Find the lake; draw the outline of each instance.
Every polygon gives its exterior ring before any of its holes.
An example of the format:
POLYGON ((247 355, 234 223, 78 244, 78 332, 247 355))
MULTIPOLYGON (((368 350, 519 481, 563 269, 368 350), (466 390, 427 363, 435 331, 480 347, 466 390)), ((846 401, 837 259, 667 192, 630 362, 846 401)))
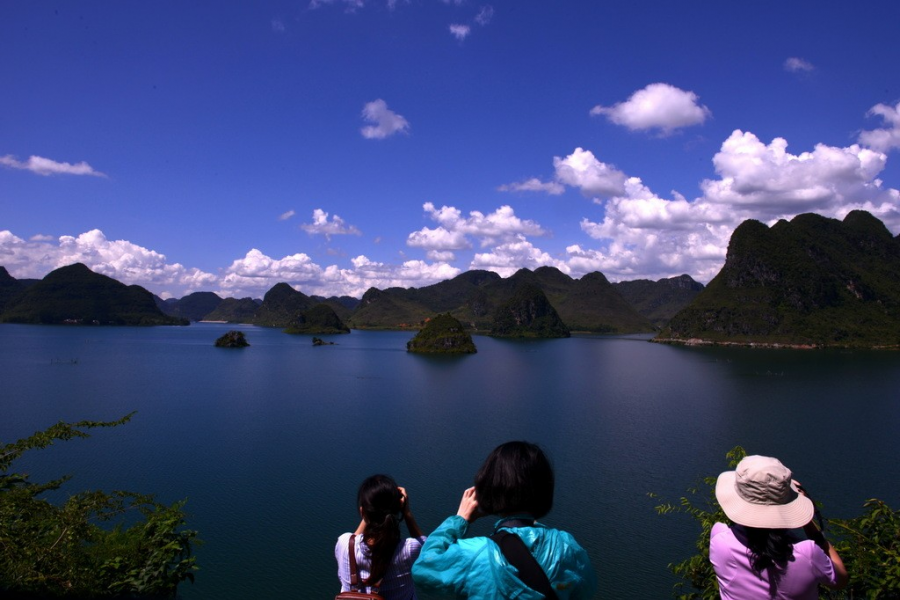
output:
MULTIPOLYGON (((184 599, 330 598, 338 589, 333 553, 336 536, 357 526, 356 489, 364 476, 386 472, 409 490, 412 509, 426 532, 456 511, 460 497, 489 451, 506 440, 523 439, 539 443, 553 459, 557 478, 555 507, 544 522, 572 532, 589 553, 602 583, 597 598, 670 598, 674 579, 665 565, 691 555, 697 528, 687 516, 657 516, 649 491, 674 500, 701 477, 725 470, 725 453, 739 443, 751 453, 778 456, 824 506, 825 516, 855 517, 866 498, 879 497, 896 508, 900 503, 896 461, 900 453, 900 352, 816 351, 676 347, 647 343, 647 336, 589 336, 523 343, 476 336, 477 354, 463 357, 425 357, 404 352, 412 333, 355 331, 345 336, 322 336, 337 345, 313 348, 309 336, 291 336, 274 329, 240 326, 252 346, 242 350, 215 349, 212 342, 232 326, 196 323, 188 327, 120 328, 0 325, 0 369, 3 392, 0 442, 12 441, 62 420, 111 420, 137 410, 131 423, 29 454, 14 466, 40 481, 70 473, 69 491, 94 488, 154 493, 164 503, 188 498, 189 526, 200 531, 197 582, 179 588, 184 599)), ((485 534, 494 520, 485 518, 471 529, 485 534)))

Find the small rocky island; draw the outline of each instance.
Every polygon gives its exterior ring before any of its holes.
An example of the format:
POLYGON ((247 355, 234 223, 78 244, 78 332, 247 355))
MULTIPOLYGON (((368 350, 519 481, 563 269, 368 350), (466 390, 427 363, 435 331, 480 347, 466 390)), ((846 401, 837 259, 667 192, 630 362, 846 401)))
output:
POLYGON ((407 343, 407 352, 442 354, 461 354, 476 353, 477 351, 471 336, 464 328, 460 322, 448 313, 444 313, 431 318, 412 340, 407 343))
POLYGON ((215 347, 228 348, 242 348, 250 345, 248 341, 247 341, 243 332, 235 330, 231 330, 217 339, 215 342, 215 347))

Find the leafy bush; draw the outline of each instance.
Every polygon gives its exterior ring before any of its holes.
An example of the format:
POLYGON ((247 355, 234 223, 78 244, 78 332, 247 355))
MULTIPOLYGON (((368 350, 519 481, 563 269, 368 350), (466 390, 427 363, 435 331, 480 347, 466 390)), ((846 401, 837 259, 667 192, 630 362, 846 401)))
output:
POLYGON ((168 506, 155 502, 151 496, 119 491, 110 493, 91 491, 75 494, 59 506, 41 498, 42 493, 60 488, 70 476, 40 484, 30 482, 28 476, 10 472, 11 463, 28 450, 44 448, 59 440, 90 437, 83 429, 117 426, 130 420, 132 414, 112 422, 83 421, 75 423, 60 422, 43 431, 0 448, 0 592, 31 594, 42 597, 173 597, 178 584, 186 579, 193 581, 193 573, 197 568, 190 549, 197 532, 181 528, 185 525, 184 501, 168 506))
MULTIPOLYGON (((835 546, 849 573, 850 582, 843 590, 830 590, 820 586, 820 598, 835 600, 867 599, 872 600, 900 600, 900 511, 893 510, 881 500, 871 499, 865 503, 863 515, 850 519, 827 519, 829 538, 835 546)), ((673 596, 679 600, 715 600, 719 598, 718 586, 713 568, 709 560, 710 531, 716 522, 730 522, 715 499, 716 476, 705 478, 676 503, 665 502, 655 507, 658 514, 686 513, 699 523, 701 530, 695 545, 698 553, 680 562, 669 564, 669 569, 681 579, 674 587, 673 596)), ((738 445, 726 454, 729 469, 733 469, 746 455, 746 451, 738 445)))

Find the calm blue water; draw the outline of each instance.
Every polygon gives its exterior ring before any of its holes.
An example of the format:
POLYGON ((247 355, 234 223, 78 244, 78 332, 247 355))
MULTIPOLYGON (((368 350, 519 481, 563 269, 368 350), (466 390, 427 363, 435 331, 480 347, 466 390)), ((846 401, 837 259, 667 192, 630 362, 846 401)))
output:
MULTIPOLYGON (((479 354, 460 358, 421 357, 404 352, 410 333, 358 331, 330 338, 339 345, 312 348, 309 337, 286 335, 277 330, 243 327, 252 346, 244 350, 215 349, 212 344, 229 326, 200 324, 179 328, 104 328, 0 325, 0 441, 12 441, 60 420, 113 419, 137 409, 133 422, 36 453, 17 464, 39 481, 71 472, 70 490, 97 488, 153 492, 165 503, 188 497, 191 527, 201 531, 198 581, 179 590, 185 599, 332 598, 337 589, 333 550, 336 536, 357 526, 355 495, 359 482, 370 473, 387 472, 409 489, 413 510, 425 531, 456 511, 459 498, 487 453, 500 442, 523 438, 543 445, 558 471, 556 504, 546 523, 571 531, 588 550, 601 578, 600 598, 669 598, 673 581, 665 566, 691 554, 696 531, 688 518, 656 516, 648 491, 674 499, 701 476, 724 469, 724 453, 735 445, 781 458, 825 506, 826 516, 854 516, 870 496, 900 505, 896 460, 900 453, 900 353, 678 348, 653 344, 640 337, 589 337, 522 343, 476 337, 479 354), (53 364, 52 359, 77 359, 77 364, 53 364)), ((490 524, 478 522, 473 531, 484 534, 490 524)))

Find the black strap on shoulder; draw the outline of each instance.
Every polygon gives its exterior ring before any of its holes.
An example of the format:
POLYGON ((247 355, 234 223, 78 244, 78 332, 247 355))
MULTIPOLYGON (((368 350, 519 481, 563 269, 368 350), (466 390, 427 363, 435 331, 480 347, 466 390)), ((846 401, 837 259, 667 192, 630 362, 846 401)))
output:
POLYGON ((526 586, 541 593, 549 600, 557 600, 557 596, 546 574, 520 537, 514 533, 507 531, 497 531, 489 537, 497 544, 508 561, 512 565, 518 570, 518 576, 526 586))

